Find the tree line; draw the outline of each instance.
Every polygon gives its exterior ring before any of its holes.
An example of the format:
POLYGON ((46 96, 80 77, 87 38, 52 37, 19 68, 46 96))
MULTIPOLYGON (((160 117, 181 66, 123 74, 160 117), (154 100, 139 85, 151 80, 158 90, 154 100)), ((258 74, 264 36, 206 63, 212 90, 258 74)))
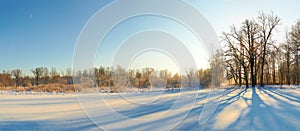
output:
POLYGON ((31 69, 31 71, 32 75, 25 74, 21 69, 16 69, 9 71, 5 71, 4 69, 0 75, 0 88, 3 90, 11 90, 24 91, 29 90, 44 91, 48 90, 49 91, 51 90, 62 91, 62 89, 58 89, 61 87, 61 88, 65 88, 64 90, 69 90, 69 91, 73 90, 71 86, 66 86, 73 84, 73 79, 72 72, 71 68, 67 68, 65 72, 60 72, 55 68, 51 68, 51 71, 47 68, 43 67, 36 67, 38 68, 31 69))
POLYGON ((22 70, 18 69, 13 70, 9 71, 3 71, 0 75, 0 86, 2 90, 16 90, 23 86, 20 91, 30 90, 41 91, 61 91, 68 90, 73 91, 77 90, 79 91, 85 88, 99 87, 99 88, 108 92, 118 92, 126 90, 124 87, 133 87, 137 89, 148 89, 152 87, 167 88, 172 88, 191 87, 204 88, 209 86, 211 82, 211 69, 199 69, 201 70, 189 69, 183 74, 176 73, 174 74, 167 70, 156 70, 152 68, 148 68, 125 70, 119 66, 115 68, 111 67, 102 67, 92 69, 80 70, 75 72, 70 67, 64 73, 63 71, 59 72, 56 68, 49 69, 45 67, 38 67, 31 70, 32 75, 24 74, 22 70))

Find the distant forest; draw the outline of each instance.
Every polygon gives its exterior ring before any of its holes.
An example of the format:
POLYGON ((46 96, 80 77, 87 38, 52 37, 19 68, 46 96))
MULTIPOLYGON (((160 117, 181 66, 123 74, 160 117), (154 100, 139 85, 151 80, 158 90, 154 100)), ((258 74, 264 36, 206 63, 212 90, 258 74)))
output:
POLYGON ((114 69, 111 67, 102 67, 86 70, 74 72, 69 67, 64 73, 60 73, 54 68, 49 69, 44 67, 39 67, 31 70, 33 77, 31 77, 22 73, 23 70, 17 69, 10 71, 3 71, 0 75, 0 87, 2 90, 33 91, 40 91, 44 92, 55 91, 63 92, 70 91, 80 91, 86 88, 98 87, 102 90, 109 92, 119 92, 126 91, 125 87, 129 86, 134 87, 138 89, 146 89, 152 86, 159 88, 179 88, 183 86, 204 88, 210 85, 211 79, 211 69, 203 70, 191 70, 186 71, 186 75, 180 75, 179 73, 173 74, 167 70, 155 70, 152 68, 147 68, 132 70, 127 71, 119 66, 114 69), (201 85, 199 82, 201 78, 201 85))
POLYGON ((32 76, 24 74, 22 70, 18 69, 0 72, 0 90, 35 91, 58 91, 62 92, 80 90, 87 88, 96 87, 107 92, 115 92, 126 91, 126 88, 121 88, 124 86, 130 86, 139 89, 146 89, 152 86, 170 88, 193 87, 202 88, 222 86, 231 84, 234 85, 245 85, 246 87, 258 85, 263 86, 269 84, 284 85, 296 84, 298 85, 300 81, 299 74, 300 20, 290 27, 285 36, 280 36, 286 40, 279 44, 273 34, 278 33, 277 29, 281 24, 281 19, 273 13, 267 14, 260 12, 256 18, 248 19, 244 20, 240 26, 232 26, 228 32, 223 32, 220 41, 224 46, 222 51, 218 51, 210 60, 210 68, 197 70, 193 69, 186 70, 184 74, 172 74, 167 70, 156 70, 152 68, 147 68, 132 70, 126 70, 116 66, 115 70, 111 67, 102 67, 86 70, 74 72, 70 67, 62 73, 54 68, 49 69, 44 67, 38 67, 31 70, 32 76), (121 79, 117 76, 123 76, 121 79))

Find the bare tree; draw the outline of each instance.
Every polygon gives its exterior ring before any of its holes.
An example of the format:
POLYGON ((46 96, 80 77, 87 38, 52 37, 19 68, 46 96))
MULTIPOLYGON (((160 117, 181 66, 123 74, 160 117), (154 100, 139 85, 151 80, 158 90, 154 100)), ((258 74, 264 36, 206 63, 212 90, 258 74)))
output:
POLYGON ((300 21, 299 21, 295 24, 297 25, 292 26, 292 28, 290 34, 290 38, 292 50, 294 64, 293 62, 294 71, 293 69, 294 73, 294 82, 295 84, 299 84, 299 64, 300 42, 300 21))
POLYGON ((273 14, 273 13, 269 15, 265 14, 262 11, 258 17, 258 22, 260 29, 261 40, 262 48, 262 54, 261 61, 262 59, 261 66, 260 85, 263 86, 264 86, 263 77, 264 79, 264 68, 266 60, 266 55, 268 46, 266 45, 270 44, 271 38, 275 29, 280 23, 280 18, 273 14))
POLYGON ((73 77, 73 72, 71 68, 67 68, 66 70, 65 77, 67 80, 67 84, 73 84, 73 79, 72 75, 73 77))
POLYGON ((50 74, 51 78, 51 82, 54 83, 58 83, 60 78, 60 74, 59 73, 56 69, 57 68, 51 68, 50 74))
POLYGON ((251 82, 253 88, 256 84, 256 75, 255 70, 256 60, 258 56, 258 55, 257 51, 259 46, 257 42, 257 39, 261 37, 258 36, 258 30, 259 32, 258 25, 254 20, 247 20, 243 23, 242 30, 243 34, 244 32, 245 38, 245 45, 243 45, 243 46, 247 53, 246 55, 248 59, 250 68, 251 82))
POLYGON ((112 76, 114 84, 114 88, 113 86, 111 90, 114 92, 121 92, 128 91, 128 86, 130 82, 129 79, 127 71, 120 66, 117 66, 113 71, 113 76, 112 76))
MULTIPOLYGON (((234 25, 231 29, 231 32, 227 33, 223 33, 223 39, 228 47, 228 48, 225 52, 225 53, 227 64, 231 64, 232 62, 237 66, 236 70, 238 70, 236 75, 238 75, 239 80, 239 84, 241 84, 241 79, 243 78, 247 88, 249 84, 248 74, 249 70, 250 67, 250 72, 251 76, 252 84, 255 84, 254 68, 256 56, 256 50, 257 48, 255 40, 258 38, 256 38, 257 32, 257 26, 254 21, 246 20, 245 21, 241 27, 239 31, 234 25), (231 63, 228 62, 228 58, 232 61, 231 63)), ((232 65, 227 65, 227 67, 233 68, 232 65)))
POLYGON ((287 68, 286 75, 286 82, 289 86, 290 85, 290 81, 291 75, 290 76, 291 61, 291 49, 292 51, 291 46, 291 42, 289 38, 288 33, 286 33, 286 44, 283 45, 283 48, 280 49, 282 49, 281 52, 283 52, 284 57, 285 55, 286 70, 287 68))
POLYGON ((224 73, 225 69, 224 62, 225 61, 223 57, 224 55, 223 56, 222 52, 218 51, 217 52, 210 60, 210 66, 212 70, 211 71, 212 75, 211 73, 211 82, 210 86, 213 87, 220 87, 221 85, 224 81, 224 73))
POLYGON ((14 69, 16 70, 12 70, 11 73, 14 77, 15 79, 15 85, 17 88, 20 84, 20 77, 21 79, 22 71, 19 69, 14 69))
POLYGON ((36 85, 39 85, 41 81, 40 82, 42 75, 43 77, 44 68, 43 67, 39 67, 37 68, 31 70, 31 71, 34 75, 36 83, 36 85))
POLYGON ((2 73, 0 73, 0 84, 2 84, 2 86, 6 87, 11 85, 12 83, 11 73, 8 71, 4 71, 4 69, 2 73))

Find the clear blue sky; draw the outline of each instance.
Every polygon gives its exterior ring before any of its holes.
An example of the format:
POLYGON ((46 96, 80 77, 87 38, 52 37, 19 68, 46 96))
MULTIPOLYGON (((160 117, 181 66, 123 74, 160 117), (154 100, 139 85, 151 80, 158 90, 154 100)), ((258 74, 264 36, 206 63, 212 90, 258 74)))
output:
MULTIPOLYGON (((102 0, 0 0, 0 70, 11 70, 17 68, 23 69, 28 74, 30 69, 41 66, 50 68, 55 67, 62 70, 72 66, 72 62, 73 52, 77 38, 81 30, 91 16, 105 5, 112 1, 102 0)), ((254 17, 256 16, 258 11, 262 11, 269 13, 271 10, 281 18, 283 23, 279 29, 281 33, 298 19, 300 18, 299 9, 300 2, 297 0, 255 0, 251 1, 245 0, 188 0, 188 2, 197 8, 208 20, 218 34, 229 29, 229 26, 241 23, 243 19, 254 17)))
POLYGON ((87 21, 95 12, 108 3, 108 1, 102 0, 53 0, 0 0, 0 49, 1 53, 0 62, 0 70, 12 70, 10 69, 20 68, 27 72, 32 68, 43 66, 44 67, 55 67, 61 70, 71 66, 74 47, 77 38, 81 30, 87 21))

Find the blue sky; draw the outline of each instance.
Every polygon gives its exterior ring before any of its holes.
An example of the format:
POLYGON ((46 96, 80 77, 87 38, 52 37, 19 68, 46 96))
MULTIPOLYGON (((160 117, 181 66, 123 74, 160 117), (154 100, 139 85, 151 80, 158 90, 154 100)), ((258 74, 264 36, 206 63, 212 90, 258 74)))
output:
POLYGON ((278 29, 279 32, 276 39, 282 40, 279 36, 283 36, 285 30, 290 28, 291 25, 295 24, 298 19, 300 19, 299 9, 300 1, 298 0, 188 0, 191 4, 195 6, 208 20, 212 25, 217 33, 219 34, 223 31, 228 31, 231 25, 238 25, 246 19, 253 18, 257 17, 258 12, 262 11, 266 13, 270 13, 273 12, 281 18, 281 24, 278 29))
MULTIPOLYGON (((100 9, 111 1, 101 0, 0 0, 0 51, 1 55, 0 60, 0 70, 11 70, 17 68, 23 69, 26 73, 30 73, 30 69, 41 66, 50 68, 55 67, 62 70, 72 66, 73 51, 80 32, 90 17, 100 9)), ((281 33, 292 24, 293 24, 300 18, 299 9, 300 2, 296 0, 266 0, 262 1, 258 0, 251 1, 243 0, 188 0, 188 2, 199 10, 208 20, 218 34, 229 29, 229 26, 236 24, 240 24, 244 19, 254 17, 257 15, 258 11, 263 11, 267 13, 274 11, 282 20, 282 25, 278 29, 281 33)), ((96 61, 97 66, 101 64, 101 54, 96 61)), ((155 24, 160 24, 159 22, 155 24)))
POLYGON ((47 0, 40 1, 36 0, 0 0, 0 49, 1 53, 0 62, 1 60, 0 70, 9 70, 19 68, 29 72, 31 68, 42 66, 52 68, 50 67, 55 67, 61 70, 71 66, 74 47, 78 36, 84 25, 91 16, 108 2, 103 0, 91 0, 84 2, 84 0, 61 0, 57 1, 47 0))

